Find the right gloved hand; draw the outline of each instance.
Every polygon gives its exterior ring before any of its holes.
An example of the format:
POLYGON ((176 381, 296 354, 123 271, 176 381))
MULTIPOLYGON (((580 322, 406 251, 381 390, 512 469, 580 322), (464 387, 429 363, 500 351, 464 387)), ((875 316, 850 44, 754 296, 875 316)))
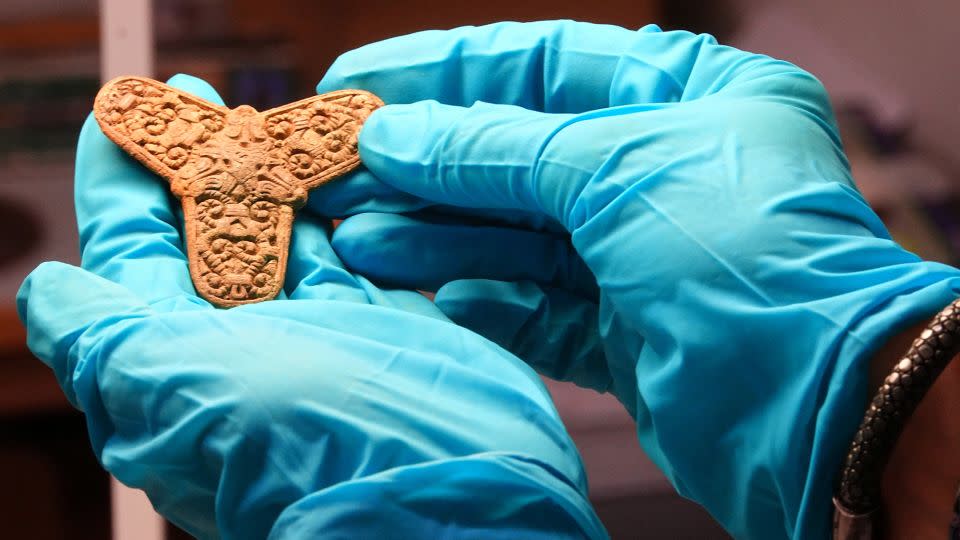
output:
POLYGON ((333 245, 350 268, 392 284, 438 291, 435 302, 453 320, 497 342, 548 375, 615 393, 637 420, 641 444, 682 493, 700 502, 737 538, 826 538, 834 475, 863 410, 867 360, 892 332, 932 314, 955 298, 960 282, 957 269, 922 261, 898 246, 854 187, 825 92, 812 76, 787 63, 717 45, 712 38, 648 27, 636 33, 615 27, 560 22, 500 25, 416 34, 368 46, 341 57, 317 88, 319 92, 351 86, 376 92, 390 104, 372 114, 360 136, 361 157, 376 179, 401 192, 439 206, 414 215, 364 214, 348 219, 334 234, 333 245))

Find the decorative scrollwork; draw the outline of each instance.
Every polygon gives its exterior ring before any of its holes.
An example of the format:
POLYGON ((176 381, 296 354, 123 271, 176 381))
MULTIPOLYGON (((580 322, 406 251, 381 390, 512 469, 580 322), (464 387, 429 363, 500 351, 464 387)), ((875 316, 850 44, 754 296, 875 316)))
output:
POLYGON ((294 210, 305 204, 307 191, 358 166, 357 135, 363 122, 382 102, 375 95, 355 89, 321 95, 261 113, 246 105, 229 110, 150 79, 126 77, 109 82, 99 93, 94 106, 95 117, 106 135, 145 165, 170 182, 172 192, 181 199, 184 210, 187 249, 192 279, 199 294, 218 306, 227 307, 274 298, 282 287, 294 210))

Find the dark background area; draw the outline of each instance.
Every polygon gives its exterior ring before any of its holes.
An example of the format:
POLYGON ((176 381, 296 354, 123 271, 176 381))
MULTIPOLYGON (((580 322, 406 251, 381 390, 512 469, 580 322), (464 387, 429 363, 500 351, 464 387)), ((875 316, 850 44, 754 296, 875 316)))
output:
MULTIPOLYGON (((907 3, 897 0, 725 0, 717 1, 615 0, 603 2, 489 0, 484 2, 399 1, 333 2, 295 0, 153 0, 157 79, 182 71, 207 79, 233 105, 248 103, 263 108, 306 97, 338 54, 369 42, 414 31, 507 20, 575 19, 638 28, 646 24, 715 34, 721 42, 790 60, 818 75, 830 91, 857 183, 901 244, 925 257, 953 264, 960 262, 960 156, 954 149, 960 136, 960 71, 955 67, 956 21, 960 19, 960 1, 942 0, 907 3)), ((98 5, 96 0, 3 0, 0 4, 0 221, 5 232, 0 259, 0 477, 8 480, 0 491, 0 538, 104 539, 110 536, 109 481, 91 454, 82 416, 64 401, 49 370, 30 356, 12 301, 22 278, 42 260, 79 261, 72 205, 72 165, 75 140, 100 83, 98 5)), ((692 539, 727 538, 700 507, 679 497, 639 449, 629 417, 612 398, 550 382, 557 405, 583 455, 590 478, 592 500, 613 538, 692 539)), ((170 538, 186 537, 171 527, 170 538)))

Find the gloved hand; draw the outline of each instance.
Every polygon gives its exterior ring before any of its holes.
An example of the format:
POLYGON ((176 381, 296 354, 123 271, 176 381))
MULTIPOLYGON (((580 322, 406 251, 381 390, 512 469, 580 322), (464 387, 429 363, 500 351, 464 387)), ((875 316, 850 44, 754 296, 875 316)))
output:
POLYGON ((737 539, 828 538, 833 480, 866 404, 866 362, 890 334, 935 313, 958 295, 960 279, 957 269, 920 260, 897 245, 853 185, 826 93, 814 77, 785 62, 717 45, 712 38, 648 27, 636 32, 608 26, 552 22, 498 25, 410 35, 365 47, 339 58, 317 90, 352 87, 376 91, 389 105, 373 113, 360 136, 360 153, 372 175, 367 192, 378 192, 377 205, 344 195, 327 201, 352 201, 371 213, 377 206, 419 210, 412 214, 366 213, 347 220, 334 233, 333 246, 348 267, 382 282, 437 291, 436 304, 454 321, 494 340, 546 374, 616 394, 636 420, 641 444, 682 494, 702 503, 737 539))
MULTIPOLYGON (((307 210, 296 217, 284 299, 221 311, 195 296, 179 234, 179 220, 167 184, 124 155, 89 118, 80 137, 76 171, 76 196, 83 269, 57 263, 44 263, 28 277, 17 298, 31 350, 51 367, 70 401, 85 412, 93 448, 106 469, 127 485, 144 489, 160 513, 199 538, 601 538, 606 534, 587 503, 583 466, 539 379, 528 366, 484 338, 450 323, 428 299, 413 291, 384 290, 345 270, 330 248, 326 223, 307 210)), ((212 101, 220 101, 211 88, 196 79, 178 76, 170 83, 212 101)))

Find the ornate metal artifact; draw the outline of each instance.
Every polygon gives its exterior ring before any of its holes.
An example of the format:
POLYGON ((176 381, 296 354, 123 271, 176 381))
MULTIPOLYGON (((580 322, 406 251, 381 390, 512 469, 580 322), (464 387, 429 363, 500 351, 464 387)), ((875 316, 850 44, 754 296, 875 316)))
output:
POLYGON ((107 83, 97 95, 93 112, 104 133, 144 165, 170 182, 172 192, 181 200, 184 214, 186 247, 192 280, 200 296, 223 308, 275 298, 283 284, 294 211, 305 203, 308 190, 358 167, 357 135, 366 117, 384 102, 371 93, 354 89, 328 93, 262 112, 245 105, 230 109, 200 99, 152 79, 124 76, 107 83))

